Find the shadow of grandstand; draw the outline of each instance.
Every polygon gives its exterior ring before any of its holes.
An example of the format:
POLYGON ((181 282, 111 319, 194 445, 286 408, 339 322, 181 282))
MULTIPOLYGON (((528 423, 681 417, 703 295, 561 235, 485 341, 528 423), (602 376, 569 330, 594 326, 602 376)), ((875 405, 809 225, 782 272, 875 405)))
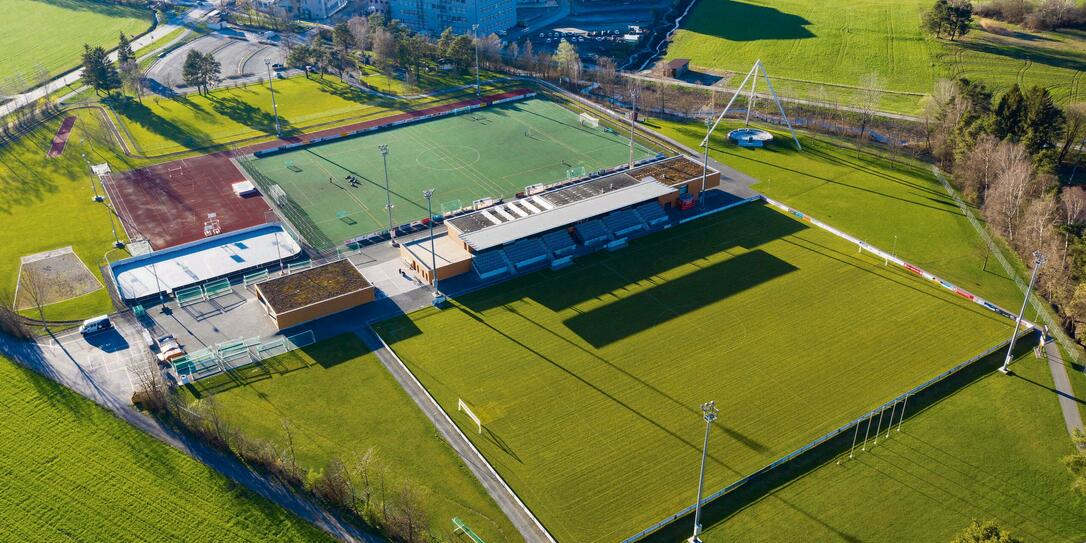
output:
POLYGON ((656 284, 641 291, 590 311, 579 313, 563 322, 569 329, 596 348, 600 348, 694 311, 797 270, 795 266, 761 250, 754 250, 714 264, 673 280, 656 284))
POLYGON ((583 258, 572 268, 559 272, 542 272, 516 280, 503 289, 489 289, 462 297, 457 301, 474 311, 483 311, 529 297, 555 312, 564 310, 586 301, 605 298, 610 301, 631 285, 643 281, 663 284, 657 276, 665 271, 701 261, 712 255, 737 248, 751 249, 807 229, 807 225, 767 207, 762 203, 751 203, 730 211, 666 230, 631 242, 630 247, 613 254, 605 253, 583 258), (552 280, 559 280, 561 285, 545 284, 552 280))
MULTIPOLYGON (((847 469, 852 461, 860 461, 860 455, 854 460, 849 460, 847 455, 853 442, 853 431, 845 431, 774 469, 764 471, 751 477, 749 481, 724 495, 703 505, 701 521, 705 530, 724 524, 734 516, 764 499, 778 499, 788 508, 833 532, 841 539, 847 541, 860 541, 855 536, 842 531, 836 527, 800 508, 800 504, 781 499, 777 492, 796 480, 828 465, 836 459, 842 460, 842 469, 847 469)), ((1006 350, 998 349, 993 353, 917 394, 909 397, 905 417, 910 419, 947 397, 991 374, 1000 366, 1006 350)), ((687 514, 671 524, 643 539, 646 543, 661 543, 678 541, 687 538, 693 529, 692 514, 687 514)), ((1022 340, 1017 345, 1015 352, 1017 357, 1029 352, 1036 343, 1031 340, 1022 340)), ((1035 334, 1030 332, 1029 337, 1036 338, 1035 334)), ((716 489, 706 489, 712 493, 716 489)), ((886 459, 880 456, 880 462, 886 459)))

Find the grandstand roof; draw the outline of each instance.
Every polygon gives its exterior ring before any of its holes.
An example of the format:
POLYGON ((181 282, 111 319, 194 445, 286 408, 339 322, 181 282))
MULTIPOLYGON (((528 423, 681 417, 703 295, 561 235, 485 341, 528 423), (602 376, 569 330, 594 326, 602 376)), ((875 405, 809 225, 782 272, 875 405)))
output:
POLYGON ((653 179, 639 180, 625 173, 617 173, 486 209, 447 221, 459 233, 461 238, 476 251, 481 251, 625 207, 660 197, 671 193, 675 190, 653 179))

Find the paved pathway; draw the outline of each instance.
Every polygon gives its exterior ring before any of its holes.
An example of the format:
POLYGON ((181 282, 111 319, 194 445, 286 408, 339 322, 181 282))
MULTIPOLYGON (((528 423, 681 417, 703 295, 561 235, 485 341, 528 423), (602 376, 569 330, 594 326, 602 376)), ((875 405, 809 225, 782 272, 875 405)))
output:
POLYGON ((1049 340, 1045 344, 1044 348, 1050 371, 1052 375, 1059 403, 1068 432, 1073 435, 1076 430, 1086 430, 1084 427, 1079 404, 1086 402, 1086 400, 1075 397, 1061 352, 1056 342, 1049 340))
MULTIPOLYGON (((71 85, 80 80, 82 73, 82 68, 77 68, 45 84, 18 95, 12 96, 10 101, 0 106, 0 118, 26 106, 34 101, 71 85)), ((153 30, 131 41, 132 50, 137 50, 167 35, 188 22, 197 20, 207 15, 208 9, 194 8, 168 23, 159 25, 153 30)), ((111 60, 116 60, 116 50, 108 54, 111 60)))

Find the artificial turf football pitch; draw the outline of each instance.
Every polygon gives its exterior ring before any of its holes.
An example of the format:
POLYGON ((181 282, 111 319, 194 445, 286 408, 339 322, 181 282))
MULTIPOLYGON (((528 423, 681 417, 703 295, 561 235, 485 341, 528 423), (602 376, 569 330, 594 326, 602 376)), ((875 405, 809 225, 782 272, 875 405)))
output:
POLYGON ((376 329, 559 541, 597 542, 623 540, 693 502, 704 426, 697 406, 714 399, 721 412, 711 431, 706 493, 718 490, 956 364, 981 353, 1010 334, 1011 322, 901 269, 884 264, 845 241, 760 204, 749 204, 638 240, 619 252, 597 254, 559 272, 542 272, 457 298, 445 310, 428 309, 380 323, 376 329), (471 406, 485 425, 482 435, 456 405, 459 397, 471 406))
MULTIPOLYGON (((245 167, 269 183, 279 184, 301 212, 290 220, 309 224, 298 225, 316 246, 334 244, 388 227, 382 155, 377 151, 380 144, 388 144, 389 183, 393 207, 393 223, 399 225, 426 217, 427 210, 423 190, 434 188, 433 213, 465 206, 480 198, 513 196, 527 185, 565 180, 568 170, 582 168, 588 172, 623 164, 629 159, 628 139, 603 127, 595 128, 580 125, 578 114, 554 102, 539 98, 488 107, 474 112, 432 120, 246 161, 245 167), (355 176, 360 182, 356 187, 345 181, 347 175, 355 176)), ((637 143, 634 154, 635 161, 657 153, 637 143)))

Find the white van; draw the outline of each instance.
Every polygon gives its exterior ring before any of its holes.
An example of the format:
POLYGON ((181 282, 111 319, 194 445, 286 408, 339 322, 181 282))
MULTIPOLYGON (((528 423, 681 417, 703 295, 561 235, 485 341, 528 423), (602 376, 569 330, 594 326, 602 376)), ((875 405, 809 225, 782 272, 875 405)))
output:
POLYGON ((79 332, 84 335, 88 335, 109 330, 113 327, 107 314, 100 316, 85 320, 79 328, 79 332))

